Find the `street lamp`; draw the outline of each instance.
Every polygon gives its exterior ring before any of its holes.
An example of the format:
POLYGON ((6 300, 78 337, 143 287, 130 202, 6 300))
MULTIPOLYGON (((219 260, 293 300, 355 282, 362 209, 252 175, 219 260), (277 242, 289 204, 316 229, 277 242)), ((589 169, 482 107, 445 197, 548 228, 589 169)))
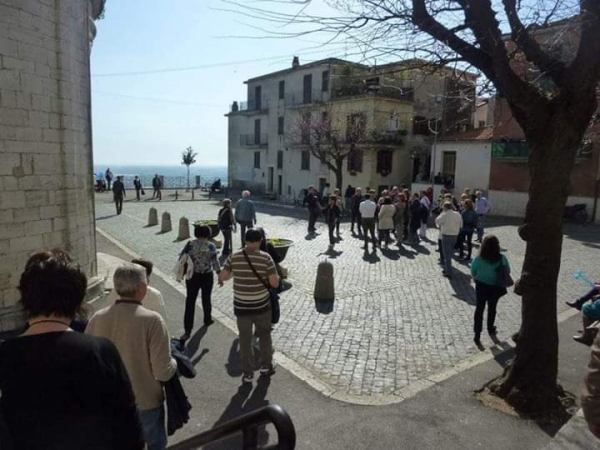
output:
MULTIPOLYGON (((430 132, 434 134, 434 139, 432 148, 431 165, 431 172, 430 179, 432 187, 432 195, 436 194, 435 193, 435 164, 436 158, 437 140, 439 132, 440 132, 439 127, 441 120, 442 119, 438 120, 437 115, 437 107, 435 120, 436 124, 435 130, 432 129, 431 124, 431 120, 428 120, 428 128, 430 132)), ((434 95, 434 103, 436 106, 442 104, 442 95, 434 95)))

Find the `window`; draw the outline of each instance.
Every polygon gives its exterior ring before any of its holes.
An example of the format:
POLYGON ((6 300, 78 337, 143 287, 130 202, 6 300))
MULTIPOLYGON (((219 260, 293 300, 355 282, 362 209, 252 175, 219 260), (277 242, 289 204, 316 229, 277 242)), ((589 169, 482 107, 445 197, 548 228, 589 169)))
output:
POLYGON ((413 134, 418 135, 428 135, 430 134, 428 121, 426 117, 420 116, 415 116, 413 120, 413 134))
POLYGON ((492 142, 492 156, 499 158, 523 158, 527 159, 529 155, 529 150, 527 145, 525 141, 503 141, 499 142, 492 142))
POLYGON ((376 171, 381 174, 385 176, 391 172, 392 168, 392 150, 380 150, 377 154, 377 166, 376 171))
POLYGON ((278 135, 284 135, 284 116, 279 116, 278 119, 278 135))
POLYGON ((301 154, 301 170, 310 170, 310 155, 309 151, 302 151, 301 154))
POLYGON ((322 72, 322 85, 321 90, 324 91, 328 91, 329 89, 329 74, 330 74, 328 70, 322 72))
POLYGON ((255 169, 259 169, 260 167, 260 152, 258 151, 256 152, 254 152, 254 167, 255 169))
POLYGON ((254 145, 260 145, 261 143, 261 120, 259 119, 255 119, 254 124, 254 145))
POLYGON ((363 158, 363 151, 359 149, 354 148, 350 152, 347 158, 348 162, 347 167, 348 172, 362 172, 363 158))
POLYGON ((478 128, 484 128, 486 125, 486 121, 484 120, 479 120, 478 123, 478 128))
POLYGON ((283 151, 279 150, 277 154, 277 169, 283 169, 283 151))
POLYGON ((303 81, 303 103, 306 104, 312 103, 312 74, 309 74, 304 76, 303 81))
POLYGON ((366 115, 363 113, 355 113, 347 116, 346 134, 346 138, 347 142, 354 143, 358 142, 364 138, 366 130, 366 115))
POLYGON ((262 108, 262 87, 260 86, 256 86, 255 89, 255 110, 261 110, 262 108))
POLYGON ((446 176, 454 176, 456 167, 456 151, 444 151, 442 157, 443 158, 442 163, 442 173, 446 176))
POLYGON ((285 95, 285 82, 286 81, 282 80, 280 81, 279 82, 279 94, 278 98, 280 99, 284 99, 285 95))
POLYGON ((311 132, 311 113, 305 113, 302 115, 301 126, 301 144, 306 144, 304 145, 310 144, 311 132))

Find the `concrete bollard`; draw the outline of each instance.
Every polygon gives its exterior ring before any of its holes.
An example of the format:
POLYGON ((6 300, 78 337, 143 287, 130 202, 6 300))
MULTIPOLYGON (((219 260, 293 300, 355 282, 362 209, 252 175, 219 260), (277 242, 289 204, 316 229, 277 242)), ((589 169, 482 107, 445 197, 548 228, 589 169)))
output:
POLYGON ((161 233, 172 231, 171 217, 169 213, 165 211, 162 215, 161 228, 161 233))
POLYGON ((178 239, 179 240, 183 240, 188 239, 190 238, 189 223, 188 219, 184 217, 182 217, 179 222, 178 239))
POLYGON ((324 261, 318 264, 317 275, 315 283, 314 298, 317 301, 333 301, 335 297, 334 291, 333 265, 328 261, 324 261))
POLYGON ((149 211, 148 224, 147 226, 149 227, 153 226, 158 225, 158 217, 156 208, 151 207, 149 211))

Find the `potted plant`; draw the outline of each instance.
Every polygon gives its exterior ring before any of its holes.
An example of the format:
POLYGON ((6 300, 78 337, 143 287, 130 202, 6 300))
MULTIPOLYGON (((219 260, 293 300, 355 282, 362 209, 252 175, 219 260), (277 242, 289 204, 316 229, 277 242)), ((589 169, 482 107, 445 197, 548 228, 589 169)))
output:
POLYGON ((280 257, 282 262, 284 260, 287 254, 289 248, 293 245, 293 241, 291 240, 279 238, 268 238, 267 243, 272 245, 275 250, 280 257))

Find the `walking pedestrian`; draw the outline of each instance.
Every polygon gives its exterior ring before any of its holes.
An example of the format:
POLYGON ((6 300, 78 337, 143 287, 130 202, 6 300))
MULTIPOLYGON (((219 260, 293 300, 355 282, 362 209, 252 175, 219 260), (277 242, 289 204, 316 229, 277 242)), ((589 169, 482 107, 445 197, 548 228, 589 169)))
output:
POLYGON ((146 293, 147 287, 146 273, 142 266, 127 263, 117 268, 114 275, 114 285, 120 298, 115 304, 96 312, 89 322, 86 333, 90 335, 109 339, 116 345, 131 381, 147 445, 147 450, 165 450, 167 445, 167 435, 165 425, 164 393, 161 382, 166 382, 176 375, 177 364, 170 354, 170 339, 166 323, 159 314, 143 307, 141 303, 146 293))
POLYGON ((209 326, 214 322, 212 318, 212 308, 211 297, 214 281, 213 271, 218 274, 221 270, 218 258, 218 253, 215 245, 209 241, 212 234, 209 226, 194 226, 194 235, 196 239, 188 242, 180 255, 188 254, 193 262, 193 274, 191 278, 186 280, 186 303, 184 317, 184 333, 180 339, 185 340, 189 339, 193 330, 197 295, 201 293, 204 326, 209 326))
POLYGON ((336 223, 335 227, 336 235, 337 239, 341 239, 340 227, 341 221, 341 217, 346 214, 345 213, 345 208, 344 203, 342 200, 341 193, 340 189, 335 188, 337 189, 334 189, 333 194, 336 198, 336 204, 340 210, 340 215, 337 220, 336 223))
POLYGON ((110 168, 107 168, 105 172, 105 177, 107 184, 107 190, 110 191, 111 189, 111 183, 113 179, 113 174, 110 168))
POLYGON ((266 253, 260 250, 260 246, 262 238, 260 231, 250 228, 246 233, 245 240, 245 248, 232 254, 219 276, 219 285, 223 286, 224 282, 233 277, 234 307, 239 335, 240 362, 243 375, 242 379, 243 383, 252 383, 254 376, 254 359, 252 341, 254 327, 259 341, 260 361, 260 375, 269 376, 276 372, 273 363, 273 350, 271 334, 271 326, 272 314, 269 288, 276 289, 279 285, 279 278, 272 258, 266 253))
POLYGON ((308 192, 304 202, 308 205, 309 218, 308 221, 308 233, 313 235, 316 231, 316 221, 318 217, 322 212, 322 208, 315 187, 311 185, 308 188, 308 192))
POLYGON ((364 239, 364 246, 365 252, 368 252, 369 234, 370 232, 373 249, 375 252, 377 243, 375 236, 375 218, 377 206, 376 203, 371 200, 371 193, 364 194, 364 200, 360 204, 361 226, 362 224, 364 239))
POLYGON ((471 260, 472 252, 472 238, 478 222, 478 215, 475 213, 473 203, 469 198, 464 203, 464 209, 461 215, 462 217, 463 223, 459 237, 459 258, 462 259, 471 260), (465 242, 467 247, 467 255, 465 259, 464 255, 464 246, 465 242))
MULTIPOLYGON (((339 225, 340 216, 341 212, 339 207, 337 204, 337 197, 334 195, 330 195, 328 206, 325 212, 326 217, 326 221, 328 225, 330 249, 331 247, 332 249, 336 242, 334 235, 335 228, 339 225)), ((339 228, 338 230, 338 237, 339 235, 339 228)))
POLYGON ((73 331, 69 325, 83 306, 88 279, 68 253, 55 249, 34 254, 27 261, 19 282, 20 304, 28 318, 28 329, 17 338, 6 340, 0 346, 0 414, 6 427, 7 437, 0 428, 0 447, 19 449, 93 449, 140 450, 144 449, 144 439, 131 383, 118 351, 113 342, 73 331))
POLYGON ((453 210, 452 203, 447 201, 443 205, 443 211, 436 219, 436 224, 440 229, 442 248, 442 252, 440 255, 443 261, 444 266, 443 275, 449 278, 452 278, 452 259, 456 240, 462 226, 462 218, 459 213, 453 210))
POLYGON ((162 183, 161 179, 158 174, 155 174, 155 176, 152 181, 153 193, 153 197, 151 198, 158 198, 159 202, 162 198, 161 189, 162 187, 162 183))
POLYGON ((356 189, 349 184, 345 191, 344 198, 345 201, 344 208, 347 212, 351 210, 351 201, 356 191, 356 189))
POLYGON ((245 238, 246 230, 252 228, 257 223, 255 207, 253 201, 249 199, 252 193, 248 190, 244 190, 242 193, 242 198, 236 203, 234 220, 240 225, 241 237, 241 246, 245 246, 245 238))
POLYGON ((485 217, 490 213, 492 206, 490 202, 483 196, 481 191, 476 191, 475 211, 479 217, 479 221, 477 229, 477 242, 481 242, 483 237, 484 231, 485 217))
POLYGON ((360 187, 357 187, 353 196, 351 199, 350 209, 351 213, 351 233, 354 233, 354 227, 356 223, 358 231, 358 235, 361 236, 362 234, 362 225, 360 211, 360 205, 363 200, 362 191, 360 187))
POLYGON ((429 217, 429 212, 431 208, 431 202, 428 197, 425 191, 421 191, 420 196, 421 209, 420 210, 420 219, 421 223, 419 232, 419 236, 423 239, 427 238, 427 228, 429 217))
POLYGON ((139 201, 141 200, 140 194, 142 190, 142 185, 141 181, 137 175, 136 175, 133 182, 136 193, 136 200, 139 201))
POLYGON ((421 226, 421 204, 418 193, 414 193, 409 206, 409 211, 410 215, 409 222, 409 237, 408 239, 411 244, 419 244, 419 239, 418 232, 421 226))
POLYGON ((387 195, 383 200, 378 216, 378 228, 379 242, 380 248, 383 241, 386 249, 387 249, 391 240, 390 235, 391 232, 394 228, 394 217, 396 213, 396 209, 392 203, 392 199, 387 195))
POLYGON ((405 218, 405 210, 407 206, 405 197, 403 193, 401 193, 396 196, 396 202, 394 203, 395 211, 394 217, 395 231, 396 240, 399 247, 401 246, 404 239, 404 230, 405 226, 404 222, 405 218))
POLYGON ((223 207, 219 212, 217 221, 219 228, 223 234, 224 240, 222 255, 227 256, 232 253, 232 232, 236 232, 236 223, 232 208, 232 201, 229 199, 224 199, 222 203, 223 207))
POLYGON ((116 211, 117 215, 121 215, 123 205, 124 197, 126 196, 126 192, 124 184, 122 181, 122 176, 118 176, 116 181, 113 184, 113 196, 116 207, 116 211))
POLYGON ((488 305, 487 322, 487 329, 490 336, 494 336, 498 333, 495 325, 496 309, 498 301, 501 297, 507 293, 506 288, 498 284, 498 270, 500 265, 504 265, 509 274, 510 268, 507 258, 500 253, 500 246, 497 237, 493 235, 489 235, 484 240, 481 246, 479 254, 473 261, 471 265, 471 273, 475 282, 476 292, 476 307, 474 317, 474 341, 478 346, 481 345, 480 338, 483 320, 483 316, 486 304, 488 305))

